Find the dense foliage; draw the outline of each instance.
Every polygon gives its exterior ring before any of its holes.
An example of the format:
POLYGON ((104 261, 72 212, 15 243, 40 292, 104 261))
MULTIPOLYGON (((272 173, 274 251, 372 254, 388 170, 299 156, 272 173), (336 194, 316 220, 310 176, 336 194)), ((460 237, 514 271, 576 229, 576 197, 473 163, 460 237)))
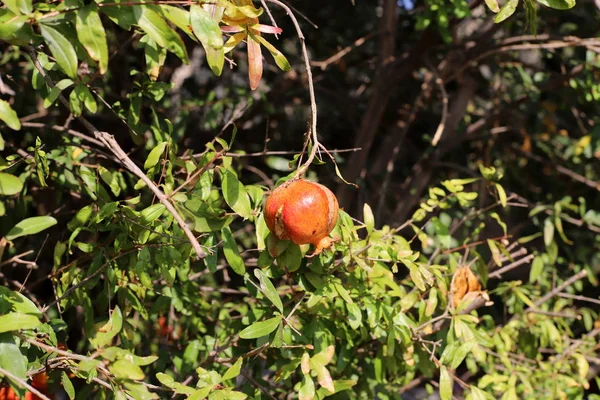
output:
POLYGON ((597 2, 565 0, 340 1, 218 0, 213 2, 157 1, 61 1, 3 0, 0 10, 0 350, 0 399, 23 398, 211 399, 423 399, 434 392, 440 399, 600 399, 598 375, 600 236, 600 20, 597 2), (316 255, 314 247, 277 239, 269 230, 262 211, 265 199, 276 186, 301 176, 330 186, 342 207, 331 235, 333 246, 316 255))

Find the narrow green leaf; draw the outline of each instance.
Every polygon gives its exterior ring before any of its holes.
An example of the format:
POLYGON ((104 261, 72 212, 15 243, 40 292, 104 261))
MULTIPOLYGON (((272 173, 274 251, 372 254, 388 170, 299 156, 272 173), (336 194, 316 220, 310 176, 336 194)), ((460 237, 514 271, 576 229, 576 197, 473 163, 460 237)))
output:
POLYGON ((536 256, 532 263, 532 266, 530 272, 529 279, 530 283, 536 282, 538 278, 543 270, 544 266, 544 262, 542 258, 543 257, 536 256))
POLYGON ((266 48, 271 54, 274 59, 276 64, 282 71, 286 72, 291 70, 291 66, 289 62, 285 56, 269 42, 263 37, 259 35, 252 34, 252 37, 266 48))
POLYGON ((140 214, 144 223, 149 223, 154 221, 162 215, 166 208, 162 203, 158 203, 148 207, 140 212, 140 214))
POLYGON ((502 7, 494 19, 494 23, 498 23, 502 22, 508 18, 515 12, 516 8, 518 5, 519 0, 508 0, 506 4, 502 7))
POLYGON ((566 10, 571 8, 575 6, 576 2, 575 0, 537 0, 537 2, 547 7, 560 10, 566 10))
POLYGON ((23 182, 17 177, 8 173, 0 172, 0 195, 10 196, 15 194, 20 193, 23 188, 23 182))
POLYGON ((507 197, 506 193, 504 189, 501 185, 496 183, 495 186, 497 190, 500 202, 503 207, 506 207, 507 203, 507 197))
POLYGON ((490 249, 493 260, 497 266, 501 266, 502 262, 500 256, 501 254, 495 241, 489 239, 488 238, 487 243, 490 249))
POLYGON ((262 321, 256 322, 251 325, 247 327, 239 333, 239 337, 243 339, 253 339, 265 336, 271 333, 277 329, 282 320, 280 316, 278 316, 262 321))
POLYGON ((472 349, 474 344, 474 340, 469 340, 461 345, 454 354, 450 364, 450 368, 454 370, 461 364, 466 356, 470 353, 472 349))
POLYGON ((40 24, 41 34, 49 48, 58 65, 70 78, 75 79, 77 76, 77 66, 78 68, 77 56, 73 45, 64 35, 54 28, 48 25, 40 24))
POLYGON ((543 234, 544 240, 545 245, 548 246, 553 242, 555 229, 554 225, 551 220, 549 216, 548 218, 545 219, 544 224, 543 234))
POLYGON ((98 13, 98 6, 93 2, 77 10, 76 18, 76 29, 78 38, 87 51, 90 57, 94 60, 98 62, 100 73, 104 74, 108 67, 108 49, 105 31, 98 13))
POLYGON ((134 13, 138 26, 153 40, 158 44, 173 53, 185 63, 187 64, 189 60, 186 48, 181 38, 167 23, 159 14, 151 9, 147 6, 133 6, 134 13))
POLYGON ((363 213, 364 223, 365 223, 368 234, 371 234, 374 228, 375 222, 374 220, 374 216, 371 208, 366 202, 363 207, 363 213))
POLYGON ((49 216, 40 216, 38 217, 31 217, 21 221, 17 224, 10 230, 6 236, 6 240, 12 240, 23 236, 36 234, 48 228, 57 224, 57 220, 53 217, 49 216))
POLYGON ((222 228, 223 249, 226 260, 234 271, 235 272, 240 275, 244 275, 245 271, 245 266, 243 258, 240 256, 237 244, 229 227, 222 228))
POLYGON ((17 131, 21 129, 21 124, 17 114, 12 108, 8 102, 0 99, 0 120, 4 121, 8 126, 10 128, 17 131))
POLYGON ((252 217, 252 210, 248 194, 244 186, 238 179, 234 173, 226 169, 222 169, 221 178, 222 176, 222 190, 225 201, 236 213, 245 219, 248 219, 252 217))
POLYGON ((42 324, 38 317, 33 315, 13 312, 0 316, 0 333, 22 330, 27 329, 32 329, 37 327, 42 324))
POLYGON ((61 374, 61 381, 63 388, 71 400, 75 399, 75 390, 73 385, 71 381, 66 372, 63 371, 61 374))
POLYGON ((255 269, 254 273, 258 280, 259 280, 261 291, 276 307, 283 314, 283 305, 278 293, 275 287, 269 278, 259 269, 255 269))
POLYGON ((44 100, 43 105, 44 108, 49 108, 56 100, 63 90, 73 85, 74 81, 70 79, 63 79, 58 82, 55 85, 50 91, 47 96, 44 100))
POLYGON ((439 392, 441 400, 452 400, 453 389, 452 384, 452 379, 448 371, 446 366, 442 365, 440 368, 440 373, 439 392))
POLYGON ((144 169, 148 170, 149 169, 155 166, 159 161, 163 154, 168 143, 169 142, 162 142, 155 146, 149 154, 144 164, 144 169))
POLYGON ((222 381, 226 381, 227 380, 236 378, 240 373, 242 364, 243 362, 243 358, 239 357, 233 365, 226 371, 222 377, 222 381))

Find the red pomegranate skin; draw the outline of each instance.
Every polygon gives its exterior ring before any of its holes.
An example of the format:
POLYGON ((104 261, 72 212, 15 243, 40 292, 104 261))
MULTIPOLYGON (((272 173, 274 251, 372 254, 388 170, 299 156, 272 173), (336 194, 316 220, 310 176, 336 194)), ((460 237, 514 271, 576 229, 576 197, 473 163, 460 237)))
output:
POLYGON ((322 185, 302 179, 287 182, 276 188, 268 198, 265 205, 265 220, 270 231, 281 240, 290 240, 296 244, 313 244, 319 251, 331 245, 331 240, 327 236, 336 225, 339 207, 336 197, 329 189, 322 185))

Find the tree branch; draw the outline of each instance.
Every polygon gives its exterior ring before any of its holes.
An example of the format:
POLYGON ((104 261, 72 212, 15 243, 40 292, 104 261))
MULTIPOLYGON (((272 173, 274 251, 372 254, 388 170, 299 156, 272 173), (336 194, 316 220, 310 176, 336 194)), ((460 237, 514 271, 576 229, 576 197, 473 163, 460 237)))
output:
MULTIPOLYGON (((145 183, 159 200, 172 215, 188 238, 198 258, 203 258, 208 255, 202 248, 197 239, 169 199, 158 187, 153 181, 149 179, 146 175, 129 157, 123 150, 113 136, 109 133, 100 131, 83 116, 79 116, 78 119, 91 134, 109 150, 110 150, 123 166, 145 183)), ((55 84, 45 71, 38 60, 34 50, 30 49, 29 53, 35 66, 50 88, 54 88, 55 84)), ((70 110, 70 104, 62 94, 58 97, 66 108, 70 110)))

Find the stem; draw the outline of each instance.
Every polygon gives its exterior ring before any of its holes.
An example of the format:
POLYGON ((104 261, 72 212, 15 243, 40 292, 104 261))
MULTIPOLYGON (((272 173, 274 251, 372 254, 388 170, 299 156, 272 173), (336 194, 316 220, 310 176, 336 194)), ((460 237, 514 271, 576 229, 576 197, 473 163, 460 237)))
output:
POLYGON ((306 161, 298 167, 296 174, 296 178, 300 178, 307 170, 315 158, 317 153, 322 147, 318 139, 317 130, 317 108, 312 73, 304 36, 297 19, 290 8, 285 4, 278 0, 267 0, 270 2, 284 9, 292 21, 296 29, 299 40, 300 39, 303 57, 307 76, 307 80, 309 88, 311 119, 311 124, 309 130, 309 134, 305 142, 305 148, 307 148, 309 142, 312 141, 312 148, 306 161))

